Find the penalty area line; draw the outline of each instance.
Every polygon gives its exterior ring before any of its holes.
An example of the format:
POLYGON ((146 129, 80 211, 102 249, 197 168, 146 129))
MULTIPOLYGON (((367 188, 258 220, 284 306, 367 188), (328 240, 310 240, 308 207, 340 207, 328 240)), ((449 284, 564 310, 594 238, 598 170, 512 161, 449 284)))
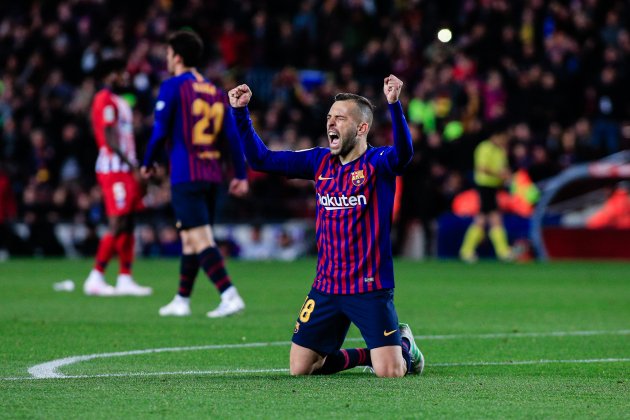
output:
MULTIPOLYGON (((282 368, 273 368, 269 369, 243 369, 221 370, 195 370, 163 372, 139 372, 117 373, 86 375, 68 375, 53 377, 14 377, 0 378, 0 380, 5 381, 38 380, 51 379, 81 379, 104 378, 145 377, 160 376, 181 376, 210 375, 219 376, 243 374, 272 373, 288 373, 290 369, 282 368)), ((602 358, 600 359, 562 359, 556 360, 550 359, 515 361, 491 362, 470 362, 448 363, 435 363, 427 365, 428 368, 440 367, 474 367, 497 366, 541 365, 550 364, 584 364, 607 363, 626 363, 630 362, 630 358, 602 358)), ((365 369, 362 366, 354 369, 365 369)))

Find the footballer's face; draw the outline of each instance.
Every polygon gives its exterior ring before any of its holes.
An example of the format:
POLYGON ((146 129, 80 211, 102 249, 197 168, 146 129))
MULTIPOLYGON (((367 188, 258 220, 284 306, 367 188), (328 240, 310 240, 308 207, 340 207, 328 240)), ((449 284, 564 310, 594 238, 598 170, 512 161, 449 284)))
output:
POLYGON ((353 101, 344 100, 334 102, 327 116, 327 135, 329 142, 329 147, 333 156, 338 156, 345 157, 353 150, 358 142, 359 127, 361 126, 360 115, 359 109, 353 101))

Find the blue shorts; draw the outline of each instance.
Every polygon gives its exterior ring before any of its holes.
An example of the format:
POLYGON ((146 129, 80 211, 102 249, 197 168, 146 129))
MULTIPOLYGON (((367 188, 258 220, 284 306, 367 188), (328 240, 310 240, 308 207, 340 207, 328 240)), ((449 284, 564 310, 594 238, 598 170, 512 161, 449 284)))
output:
POLYGON ((214 209, 218 185, 214 183, 204 182, 190 182, 177 184, 171 186, 171 201, 176 220, 176 227, 180 230, 184 230, 196 227, 213 224, 214 218, 214 209))
POLYGON ((393 298, 394 294, 393 289, 385 289, 361 294, 343 295, 324 294, 312 288, 298 316, 292 340, 293 343, 317 352, 322 355, 330 354, 340 349, 344 341, 351 322, 358 327, 369 349, 386 346, 401 345, 401 337, 398 328, 398 318, 394 307, 393 298))

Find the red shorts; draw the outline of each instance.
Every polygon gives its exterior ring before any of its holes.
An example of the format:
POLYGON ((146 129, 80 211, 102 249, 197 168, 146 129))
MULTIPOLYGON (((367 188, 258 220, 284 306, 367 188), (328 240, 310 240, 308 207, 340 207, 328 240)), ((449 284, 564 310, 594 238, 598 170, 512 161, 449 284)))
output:
POLYGON ((97 174, 97 179, 102 188, 107 216, 119 216, 129 214, 142 209, 143 207, 140 186, 138 182, 132 173, 111 173, 107 174, 97 174))

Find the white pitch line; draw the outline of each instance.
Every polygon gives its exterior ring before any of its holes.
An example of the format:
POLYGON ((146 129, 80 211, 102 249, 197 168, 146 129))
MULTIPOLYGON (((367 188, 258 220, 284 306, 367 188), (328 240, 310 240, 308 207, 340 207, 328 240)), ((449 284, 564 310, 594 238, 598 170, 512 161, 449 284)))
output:
MULTIPOLYGON (((171 376, 200 375, 228 375, 258 373, 288 373, 290 369, 282 368, 273 368, 269 369, 250 369, 183 371, 159 372, 137 372, 83 375, 65 375, 57 377, 14 377, 0 378, 0 380, 7 381, 34 380, 53 379, 80 379, 99 378, 132 377, 171 376)), ((596 359, 554 360, 550 359, 519 361, 489 362, 436 363, 428 364, 428 368, 441 367, 473 367, 496 366, 536 365, 547 364, 583 364, 606 363, 619 363, 630 362, 630 358, 605 358, 603 359, 596 359)), ((362 366, 354 369, 365 369, 362 366)))
POLYGON ((453 363, 437 363, 429 365, 432 367, 459 367, 496 366, 521 365, 555 364, 578 364, 601 363, 611 363, 630 362, 630 358, 606 358, 602 359, 591 359, 559 360, 547 359, 524 361, 491 362, 475 362, 453 363))
MULTIPOLYGON (((217 345, 160 348, 129 351, 72 356, 47 362, 33 366, 27 370, 35 379, 55 378, 63 378, 68 376, 58 371, 61 367, 84 361, 101 358, 122 357, 157 353, 238 348, 281 346, 291 345, 287 340, 278 342, 258 343, 248 343, 217 345)), ((598 331, 593 331, 575 331, 531 333, 502 333, 437 335, 415 336, 418 340, 433 340, 474 339, 515 338, 538 337, 592 336, 597 335, 630 335, 630 330, 598 331)), ((345 341, 362 341, 362 338, 349 338, 345 341)))
POLYGON ((417 339, 440 340, 463 339, 463 338, 476 339, 514 338, 543 337, 557 337, 580 336, 613 335, 630 335, 630 330, 618 330, 612 331, 595 330, 591 331, 569 331, 547 332, 542 332, 521 333, 517 332, 511 333, 497 333, 475 334, 463 334, 439 335, 413 336, 417 339))
POLYGON ((34 378, 57 378, 67 376, 57 371, 61 367, 80 362, 101 358, 123 357, 130 356, 156 353, 189 351, 222 349, 260 347, 286 345, 290 342, 271 342, 267 343, 248 343, 236 344, 214 345, 160 348, 140 350, 84 355, 67 357, 36 365, 27 370, 34 378))

